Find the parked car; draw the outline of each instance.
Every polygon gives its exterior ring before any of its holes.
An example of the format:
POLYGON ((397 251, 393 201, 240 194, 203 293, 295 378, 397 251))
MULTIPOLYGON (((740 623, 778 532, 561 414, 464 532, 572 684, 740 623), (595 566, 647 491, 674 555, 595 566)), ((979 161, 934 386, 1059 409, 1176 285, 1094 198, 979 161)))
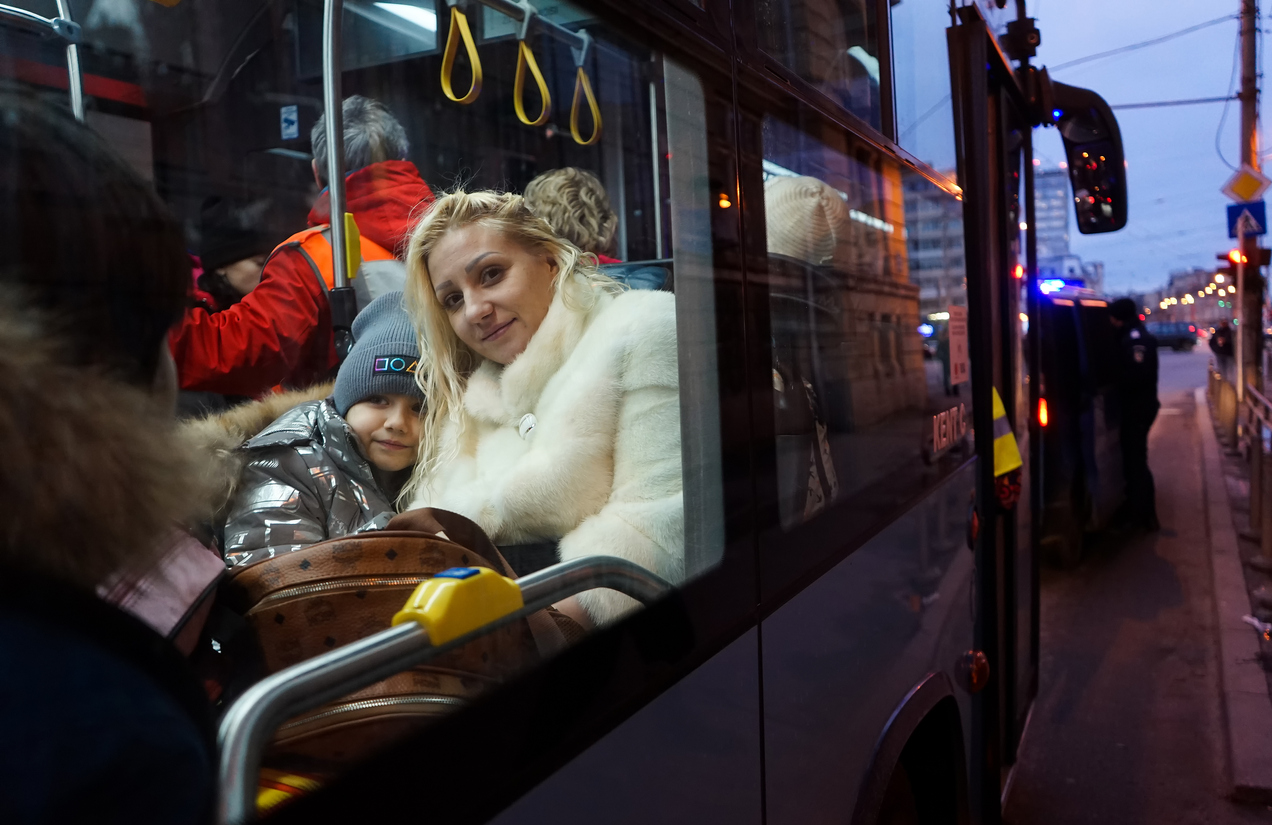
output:
POLYGON ((1157 339, 1159 347, 1169 347, 1177 351, 1190 350, 1196 345, 1198 337, 1196 324, 1184 322, 1148 322, 1145 326, 1157 339))

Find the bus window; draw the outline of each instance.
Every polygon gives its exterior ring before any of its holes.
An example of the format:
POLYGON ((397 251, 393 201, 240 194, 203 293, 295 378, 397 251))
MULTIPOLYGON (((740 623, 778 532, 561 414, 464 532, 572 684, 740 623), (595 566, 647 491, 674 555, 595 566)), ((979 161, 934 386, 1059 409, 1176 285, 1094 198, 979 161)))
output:
POLYGON ((893 55, 897 129, 897 143, 951 180, 955 178, 956 155, 953 110, 946 43, 947 10, 949 4, 941 0, 908 0, 899 4, 891 4, 891 39, 893 55))
MULTIPOLYGON (((342 36, 342 66, 345 71, 392 62, 411 56, 435 51, 439 45, 439 19, 443 22, 440 36, 444 42, 447 6, 441 2, 443 15, 438 15, 437 3, 432 0, 410 0, 406 2, 346 2, 342 36)), ((321 43, 323 16, 322 2, 302 2, 297 4, 298 38, 307 45, 321 43)), ((301 50, 299 71, 302 76, 321 78, 322 67, 320 50, 315 49, 301 50)))
POLYGON ((826 512, 846 506, 856 518, 843 522, 853 532, 893 519, 912 499, 962 464, 971 454, 971 398, 967 354, 966 296, 960 203, 925 178, 884 163, 838 129, 769 118, 764 121, 764 200, 771 323, 779 508, 782 527, 789 530, 826 512))
MULTIPOLYGON (((662 556, 634 559, 678 586, 717 567, 723 558, 724 525, 712 219, 726 193, 708 167, 708 100, 698 74, 573 4, 560 1, 538 12, 526 27, 495 10, 508 5, 466 3, 462 12, 429 0, 383 3, 345 2, 343 96, 360 95, 382 103, 406 132, 407 158, 438 196, 453 188, 522 192, 533 179, 557 169, 586 170, 603 188, 614 216, 601 270, 621 282, 662 291, 651 295, 621 294, 614 301, 648 298, 664 309, 672 359, 637 366, 679 384, 678 398, 661 383, 626 409, 616 428, 653 410, 670 431, 658 435, 670 458, 658 466, 667 510, 658 528, 662 556), (462 46, 453 67, 444 54, 453 13, 463 13, 482 74, 480 94, 462 104, 443 93, 443 72, 452 73, 453 88, 463 93, 475 66, 462 46)), ((306 228, 310 207, 322 191, 311 167, 310 133, 322 111, 322 4, 313 0, 284 0, 266 4, 82 4, 88 121, 124 144, 147 147, 130 155, 190 230, 190 249, 199 249, 198 231, 206 204, 217 198, 271 205, 263 218, 283 239, 306 228)), ((2 70, 43 88, 58 105, 66 105, 55 68, 65 61, 60 48, 4 34, 2 70)), ((547 556, 514 560, 512 570, 522 576, 558 562, 559 535, 539 535, 532 523, 490 535, 501 546, 543 539, 547 556)), ((631 478, 606 479, 599 508, 608 505, 631 478)), ((624 555, 619 539, 589 547, 591 555, 624 555)), ((633 523, 625 540, 639 545, 642 527, 633 523)), ((330 649, 350 640, 318 637, 330 649)), ((654 509, 644 500, 630 503, 632 510, 654 509)), ((610 614, 598 623, 616 624, 623 616, 610 614)), ((430 704, 433 710, 462 703, 430 704)), ((649 445, 627 444, 634 453, 649 445)))
POLYGON ((876 3, 820 3, 813 0, 760 0, 756 5, 756 25, 760 48, 849 111, 876 128, 881 128, 879 33, 876 20, 876 3))

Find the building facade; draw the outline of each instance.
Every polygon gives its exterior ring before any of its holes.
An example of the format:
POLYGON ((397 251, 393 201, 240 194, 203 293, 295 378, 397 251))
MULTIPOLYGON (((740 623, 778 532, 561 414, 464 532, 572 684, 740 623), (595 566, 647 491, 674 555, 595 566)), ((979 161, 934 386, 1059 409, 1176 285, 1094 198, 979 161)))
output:
POLYGON ((1068 220, 1071 207, 1070 186, 1067 172, 1062 169, 1035 172, 1035 214, 1037 253, 1039 260, 1061 259, 1069 256, 1069 227, 1068 220))
POLYGON ((964 304, 966 275, 964 259, 962 204, 949 198, 946 194, 920 175, 909 175, 904 179, 903 190, 910 283, 918 285, 921 317, 947 311, 951 304, 964 304))

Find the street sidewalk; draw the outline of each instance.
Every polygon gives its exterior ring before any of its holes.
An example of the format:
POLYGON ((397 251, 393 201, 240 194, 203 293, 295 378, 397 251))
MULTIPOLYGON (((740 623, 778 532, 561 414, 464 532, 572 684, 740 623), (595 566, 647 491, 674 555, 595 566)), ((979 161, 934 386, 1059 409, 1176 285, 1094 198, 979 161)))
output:
POLYGON ((1250 592, 1269 583, 1269 576, 1250 566, 1248 562, 1260 556, 1259 543, 1250 530, 1248 464, 1237 455, 1226 453, 1219 439, 1204 388, 1196 388, 1197 423, 1202 443, 1203 483, 1213 574, 1223 707, 1227 729, 1228 760, 1233 800, 1267 804, 1272 803, 1272 704, 1269 675, 1264 662, 1272 662, 1272 642, 1241 618, 1254 613, 1250 592))

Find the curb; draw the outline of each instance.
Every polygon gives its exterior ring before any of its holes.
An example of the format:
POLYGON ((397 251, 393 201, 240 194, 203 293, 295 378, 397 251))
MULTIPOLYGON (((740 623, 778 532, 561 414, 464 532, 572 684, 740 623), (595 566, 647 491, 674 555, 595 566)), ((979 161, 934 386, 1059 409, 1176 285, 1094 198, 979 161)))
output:
POLYGON ((1268 681, 1260 663, 1258 634, 1240 618, 1250 612, 1250 600, 1246 587, 1217 438, 1214 432, 1204 387, 1195 391, 1197 424, 1201 435, 1203 463, 1203 486, 1209 531, 1224 714, 1227 725, 1228 760, 1232 785, 1231 796, 1236 802, 1272 804, 1272 700, 1269 696, 1268 681))

